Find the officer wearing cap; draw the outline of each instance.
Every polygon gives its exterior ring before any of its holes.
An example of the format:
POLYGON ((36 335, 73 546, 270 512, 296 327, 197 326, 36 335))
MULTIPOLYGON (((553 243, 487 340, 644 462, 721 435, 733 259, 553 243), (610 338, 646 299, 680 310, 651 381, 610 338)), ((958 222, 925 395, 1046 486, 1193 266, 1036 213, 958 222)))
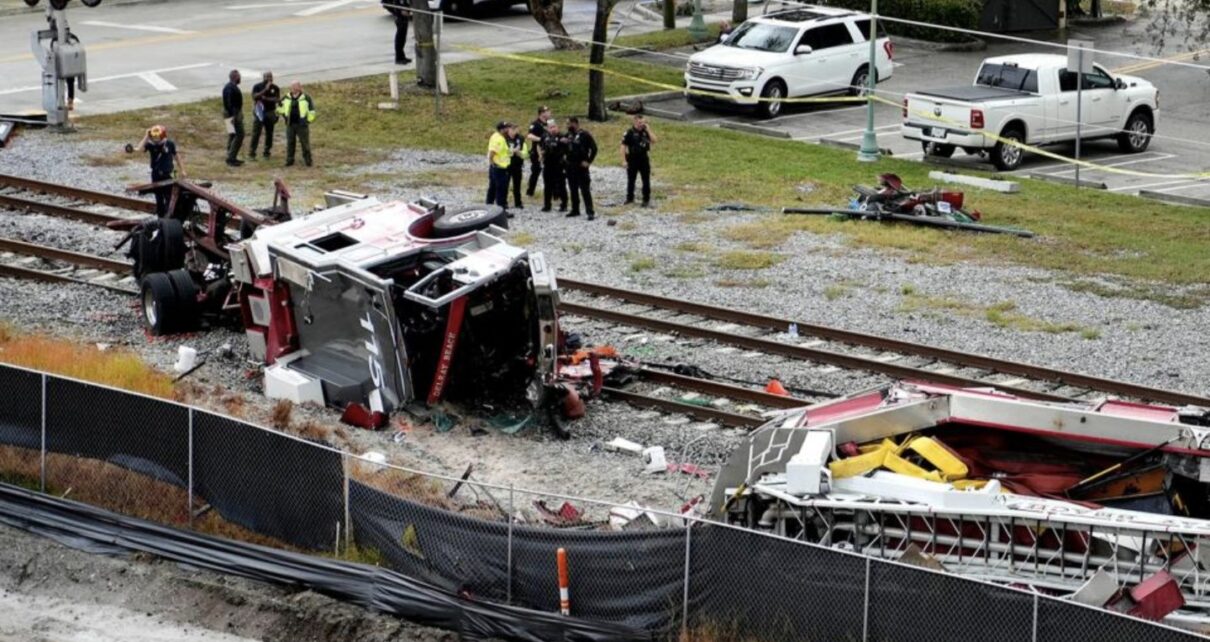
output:
POLYGON ((507 195, 509 179, 509 168, 511 164, 512 154, 508 141, 508 132, 514 125, 506 121, 497 122, 496 130, 489 139, 487 157, 489 165, 489 181, 486 204, 496 204, 507 212, 507 195))
POLYGON ((567 176, 571 199, 571 212, 566 215, 570 217, 580 216, 580 203, 582 198, 587 218, 591 222, 595 217, 591 191, 590 166, 596 157, 598 150, 595 140, 589 132, 580 127, 578 118, 572 116, 568 121, 568 129, 569 149, 567 159, 567 176))
POLYGON ((568 197, 565 164, 569 143, 568 138, 560 131, 559 126, 554 119, 548 119, 545 124, 545 131, 541 144, 543 180, 544 199, 543 212, 550 212, 553 200, 557 198, 560 202, 559 212, 567 212, 568 197))
POLYGON ((651 192, 650 187, 650 149, 656 141, 655 135, 651 132, 643 115, 637 112, 633 115, 633 126, 624 133, 621 143, 622 163, 627 172, 627 187, 625 204, 633 204, 635 197, 636 178, 641 178, 642 207, 649 206, 651 192))

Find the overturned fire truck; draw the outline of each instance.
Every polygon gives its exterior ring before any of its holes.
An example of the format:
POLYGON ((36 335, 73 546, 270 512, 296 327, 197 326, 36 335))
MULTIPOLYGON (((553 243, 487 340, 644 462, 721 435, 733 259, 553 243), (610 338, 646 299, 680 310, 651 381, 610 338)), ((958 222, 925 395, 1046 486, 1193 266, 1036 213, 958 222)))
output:
POLYGON ((710 513, 727 522, 795 539, 884 558, 924 564, 977 579, 1018 586, 1201 631, 1210 631, 1210 411, 1199 407, 1173 408, 1106 399, 1061 404, 1020 398, 989 389, 965 389, 922 383, 902 383, 780 414, 741 443, 722 470, 710 502, 710 513))
MULTIPOLYGON (((279 182, 274 207, 252 212, 222 199, 203 186, 177 180, 157 187, 172 190, 169 217, 143 222, 132 230, 130 252, 140 281, 143 318, 152 333, 165 334, 195 329, 201 320, 237 322, 244 329, 252 354, 265 363, 265 392, 270 397, 355 409, 380 424, 387 414, 416 400, 433 404, 446 399, 492 404, 495 408, 521 405, 558 410, 563 417, 578 415, 574 382, 558 377, 560 337, 557 315, 558 291, 554 273, 541 254, 511 245, 499 238, 508 222, 500 208, 479 206, 454 208, 429 199, 385 202, 361 195, 330 191, 327 208, 301 217, 290 216, 288 191, 279 182)), ((559 420, 555 428, 566 436, 559 420)))

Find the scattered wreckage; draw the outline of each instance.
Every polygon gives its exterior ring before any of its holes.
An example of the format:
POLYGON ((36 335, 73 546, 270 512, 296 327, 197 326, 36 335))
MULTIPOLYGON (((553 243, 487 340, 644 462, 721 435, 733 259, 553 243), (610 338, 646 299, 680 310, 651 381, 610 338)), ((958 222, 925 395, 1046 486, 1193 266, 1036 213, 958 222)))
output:
POLYGON ((1200 631, 1210 631, 1210 410, 1136 404, 1109 399, 1065 404, 1029 400, 986 389, 965 389, 918 383, 902 383, 797 410, 784 411, 741 443, 721 471, 709 504, 709 514, 727 522, 792 538, 884 558, 923 563, 952 573, 1031 589, 1200 631))
POLYGON ((265 362, 265 393, 270 397, 343 408, 348 422, 369 427, 383 426, 389 413, 417 401, 431 405, 450 398, 500 408, 524 406, 548 411, 560 435, 567 436, 563 420, 584 414, 580 394, 599 390, 600 365, 595 358, 582 364, 562 355, 570 342, 560 333, 557 315, 558 290, 554 272, 541 254, 508 244, 499 236, 508 221, 499 207, 450 207, 429 199, 385 202, 359 194, 328 192, 328 208, 300 217, 291 216, 288 190, 278 181, 273 207, 255 211, 232 204, 200 185, 181 180, 137 187, 136 191, 171 189, 170 216, 126 224, 135 274, 141 284, 141 309, 147 328, 156 335, 192 331, 204 323, 229 323, 243 328, 253 355, 265 362))
POLYGON ((782 211, 787 214, 831 215, 859 220, 896 221, 931 227, 1013 235, 1026 238, 1034 237, 1033 232, 1013 227, 987 225, 981 222, 982 214, 977 210, 964 210, 965 197, 963 192, 935 188, 928 191, 916 192, 905 187, 901 178, 892 172, 879 175, 879 183, 877 187, 854 185, 856 195, 850 202, 848 208, 808 208, 786 207, 782 211))

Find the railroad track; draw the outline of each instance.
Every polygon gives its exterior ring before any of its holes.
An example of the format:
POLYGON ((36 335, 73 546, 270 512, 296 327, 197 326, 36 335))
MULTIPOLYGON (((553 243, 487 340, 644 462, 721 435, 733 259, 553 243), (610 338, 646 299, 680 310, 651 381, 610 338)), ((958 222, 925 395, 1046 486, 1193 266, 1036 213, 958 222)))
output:
POLYGON ((154 203, 140 199, 51 183, 23 177, 0 174, 0 207, 21 211, 31 212, 98 225, 105 225, 111 221, 129 219, 132 212, 141 215, 156 212, 154 203), (97 210, 98 208, 119 211, 115 213, 97 210))
POLYGON ((841 329, 563 278, 559 281, 562 290, 590 295, 594 304, 562 302, 562 313, 681 336, 702 339, 762 352, 844 368, 885 375, 896 379, 919 380, 968 387, 992 386, 1007 393, 1040 400, 1069 401, 1107 395, 1161 403, 1210 407, 1210 398, 1197 395, 1045 367, 841 329), (744 334, 729 328, 709 328, 714 322, 746 328, 750 333, 744 334), (634 312, 617 310, 618 303, 608 303, 606 299, 641 309, 634 312), (796 329, 797 340, 787 334, 792 326, 796 329))
POLYGON ((124 294, 137 294, 137 289, 130 274, 130 263, 9 239, 0 238, 0 276, 53 283, 74 283, 97 287, 124 294))

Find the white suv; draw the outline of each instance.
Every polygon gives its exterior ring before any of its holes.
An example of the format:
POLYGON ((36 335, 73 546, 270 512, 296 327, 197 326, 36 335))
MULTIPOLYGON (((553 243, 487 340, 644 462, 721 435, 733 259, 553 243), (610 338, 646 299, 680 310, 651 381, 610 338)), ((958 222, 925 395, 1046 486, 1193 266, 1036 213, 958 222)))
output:
MULTIPOLYGON (((685 71, 686 99, 696 107, 721 105, 755 108, 762 117, 776 117, 783 108, 782 98, 837 93, 864 94, 868 83, 870 19, 868 15, 845 10, 820 7, 773 13, 746 21, 718 44, 692 56, 685 71)), ((893 45, 885 33, 879 33, 876 45, 876 81, 884 81, 892 76, 893 45)))

